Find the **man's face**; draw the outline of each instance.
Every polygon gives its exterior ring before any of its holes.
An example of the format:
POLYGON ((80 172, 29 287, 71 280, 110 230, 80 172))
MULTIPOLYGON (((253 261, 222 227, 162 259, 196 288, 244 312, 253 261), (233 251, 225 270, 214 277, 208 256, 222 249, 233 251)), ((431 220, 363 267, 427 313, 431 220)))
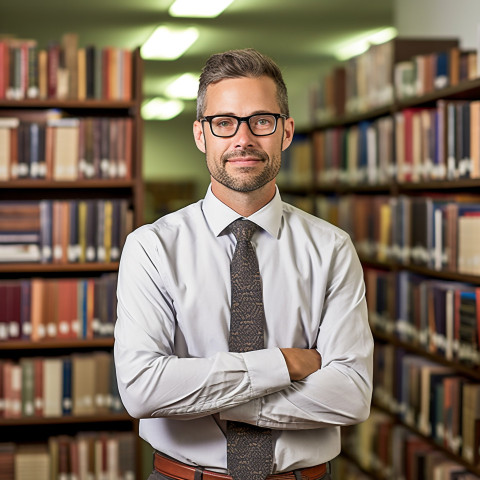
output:
MULTIPOLYGON (((236 134, 232 137, 222 138, 213 135, 208 122, 195 122, 194 127, 195 140, 198 148, 206 154, 207 167, 210 173, 213 187, 216 182, 230 189, 241 192, 255 191, 275 179, 281 164, 281 151, 290 144, 293 133, 293 119, 277 120, 277 128, 274 134, 267 136, 255 136, 245 122, 241 123, 236 134)), ((270 77, 244 78, 227 79, 211 85, 207 88, 205 116, 218 115, 232 115, 243 117, 258 113, 281 113, 276 97, 276 85, 270 77)))

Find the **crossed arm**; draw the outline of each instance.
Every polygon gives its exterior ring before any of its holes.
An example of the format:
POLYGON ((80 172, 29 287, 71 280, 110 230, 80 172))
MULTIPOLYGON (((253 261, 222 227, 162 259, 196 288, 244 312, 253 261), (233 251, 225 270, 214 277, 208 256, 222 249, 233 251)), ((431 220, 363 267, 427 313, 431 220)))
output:
POLYGON ((281 351, 284 357, 291 380, 294 381, 302 380, 308 376, 321 368, 321 357, 316 349, 285 348, 280 348, 281 351))
MULTIPOLYGON (((332 292, 331 299, 343 306, 341 315, 326 315, 319 332, 316 348, 274 348, 244 353, 219 352, 210 357, 192 356, 181 358, 174 332, 174 315, 158 286, 157 272, 155 267, 139 269, 138 262, 143 252, 136 249, 130 254, 131 264, 124 262, 123 282, 119 282, 118 320, 116 325, 115 356, 119 389, 125 406, 131 415, 138 418, 167 417, 187 420, 217 413, 223 418, 284 429, 315 428, 324 425, 356 423, 367 415, 371 396, 371 341, 366 328, 366 310, 362 288, 355 292, 347 285, 341 287, 342 292, 332 292), (339 398, 349 399, 344 406, 339 398)), ((210 340, 206 332, 206 343, 210 340)))

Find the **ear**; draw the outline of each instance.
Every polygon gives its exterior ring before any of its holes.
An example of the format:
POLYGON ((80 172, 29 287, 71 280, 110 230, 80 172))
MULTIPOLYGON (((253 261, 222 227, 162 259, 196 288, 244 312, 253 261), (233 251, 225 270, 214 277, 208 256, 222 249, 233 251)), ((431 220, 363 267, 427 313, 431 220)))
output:
POLYGON ((203 127, 202 123, 198 121, 195 121, 193 125, 193 131, 195 142, 197 147, 202 153, 206 153, 206 146, 204 134, 203 127))
POLYGON ((294 122, 293 118, 289 117, 283 121, 285 122, 284 127, 282 143, 282 151, 286 150, 290 145, 292 143, 294 132, 294 122))

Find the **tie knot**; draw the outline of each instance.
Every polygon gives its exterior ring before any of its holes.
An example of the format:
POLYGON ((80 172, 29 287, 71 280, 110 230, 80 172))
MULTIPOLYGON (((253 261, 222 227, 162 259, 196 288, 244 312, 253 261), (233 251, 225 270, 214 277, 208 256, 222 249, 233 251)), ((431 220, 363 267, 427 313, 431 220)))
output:
POLYGON ((251 238, 256 229, 258 228, 256 224, 248 220, 238 219, 236 221, 232 222, 231 226, 231 230, 238 241, 243 240, 250 241, 251 238))

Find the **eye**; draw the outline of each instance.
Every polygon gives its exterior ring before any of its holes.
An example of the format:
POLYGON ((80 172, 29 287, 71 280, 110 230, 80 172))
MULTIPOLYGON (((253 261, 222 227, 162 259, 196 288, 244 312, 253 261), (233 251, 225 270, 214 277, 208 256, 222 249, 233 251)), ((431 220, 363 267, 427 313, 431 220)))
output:
POLYGON ((228 117, 217 117, 212 120, 213 123, 215 128, 226 129, 231 128, 235 126, 235 119, 228 117))
POLYGON ((252 123, 254 127, 254 128, 267 129, 272 127, 274 120, 273 116, 267 115, 263 115, 261 116, 256 116, 252 118, 252 123))

